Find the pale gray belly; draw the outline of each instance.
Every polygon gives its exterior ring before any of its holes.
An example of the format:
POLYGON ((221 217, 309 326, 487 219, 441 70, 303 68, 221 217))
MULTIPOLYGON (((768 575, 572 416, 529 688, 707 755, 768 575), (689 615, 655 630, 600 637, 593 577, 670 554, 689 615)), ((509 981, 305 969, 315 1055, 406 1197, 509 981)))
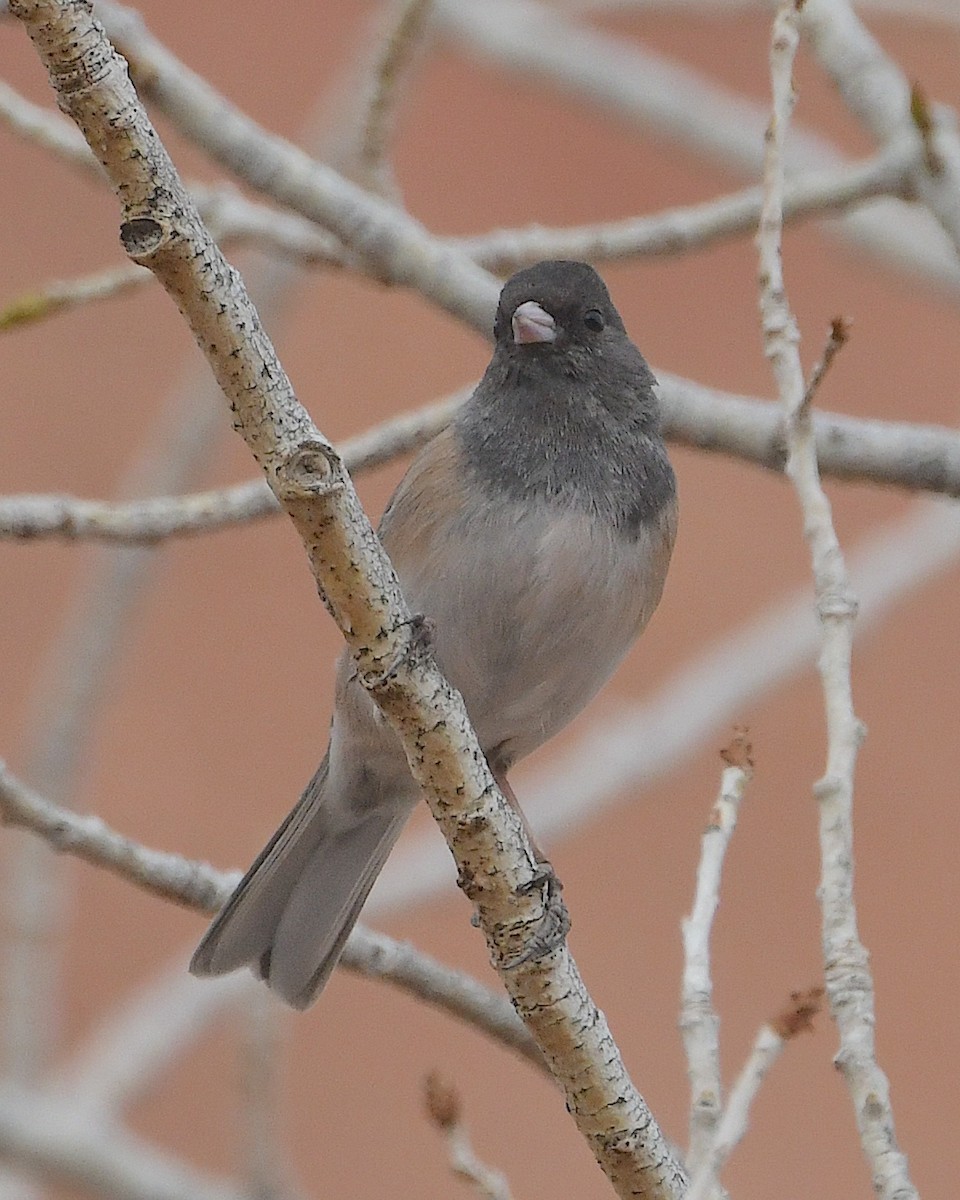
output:
POLYGON ((428 553, 415 571, 403 570, 400 579, 410 607, 428 617, 434 626, 434 648, 442 670, 462 694, 484 750, 505 766, 531 752, 565 725, 606 681, 651 615, 660 595, 673 538, 673 519, 669 511, 649 530, 628 538, 580 513, 535 512, 508 502, 446 531, 444 554, 428 553))

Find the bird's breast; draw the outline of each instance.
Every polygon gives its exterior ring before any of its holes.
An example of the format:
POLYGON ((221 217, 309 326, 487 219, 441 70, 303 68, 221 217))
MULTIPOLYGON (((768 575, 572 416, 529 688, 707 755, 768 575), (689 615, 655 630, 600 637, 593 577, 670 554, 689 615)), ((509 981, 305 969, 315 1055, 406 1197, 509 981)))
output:
POLYGON ((401 583, 410 604, 429 618, 434 628, 435 649, 440 667, 462 694, 485 751, 499 748, 508 762, 522 757, 551 736, 577 713, 609 676, 649 618, 659 599, 673 542, 674 522, 669 511, 627 535, 594 516, 556 506, 503 500, 461 510, 434 532, 415 561, 398 562, 401 583))

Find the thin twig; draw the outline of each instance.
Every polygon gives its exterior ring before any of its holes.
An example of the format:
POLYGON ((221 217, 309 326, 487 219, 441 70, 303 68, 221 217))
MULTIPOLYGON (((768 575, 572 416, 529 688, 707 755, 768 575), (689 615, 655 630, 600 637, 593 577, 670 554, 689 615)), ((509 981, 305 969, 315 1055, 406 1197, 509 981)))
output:
POLYGON ((737 730, 733 739, 722 755, 726 764, 708 826, 703 834, 694 901, 690 916, 683 921, 684 966, 680 1020, 691 1088, 688 1153, 685 1161, 691 1177, 695 1177, 703 1165, 722 1111, 722 1096, 719 1045, 719 1019, 713 1007, 710 961, 710 943, 713 921, 718 907, 721 877, 726 850, 735 830, 740 804, 752 772, 751 750, 744 730, 737 730))
POLYGON ((801 409, 808 409, 834 359, 839 351, 849 341, 850 331, 849 324, 841 317, 832 319, 829 335, 822 354, 810 374, 805 387, 801 409))
POLYGON ((463 1118, 462 1101, 455 1086, 442 1080, 437 1072, 430 1072, 424 1082, 424 1095, 426 1112, 431 1122, 443 1136, 451 1169, 455 1175, 471 1184, 482 1200, 513 1200, 506 1176, 483 1162, 476 1156, 463 1118))
POLYGON ((0 120, 21 137, 38 145, 69 165, 102 183, 104 179, 102 169, 79 131, 60 114, 53 110, 33 104, 4 81, 0 79, 0 120))
POLYGON ((370 275, 384 282, 414 287, 438 306, 486 334, 490 330, 499 292, 495 278, 430 233, 406 213, 350 181, 285 139, 269 134, 175 56, 150 33, 139 15, 109 0, 99 0, 96 15, 129 62, 140 91, 168 115, 178 128, 239 178, 276 201, 334 233, 370 275))
POLYGON ((798 41, 797 9, 792 3, 780 8, 774 23, 771 53, 772 113, 766 144, 764 210, 758 237, 763 335, 783 404, 788 452, 786 471, 796 490, 811 558, 822 637, 819 666, 826 714, 828 746, 826 772, 814 789, 819 802, 822 873, 819 893, 823 915, 823 948, 827 989, 832 1014, 839 1028, 841 1045, 837 1060, 851 1090, 863 1150, 872 1171, 877 1194, 885 1200, 906 1200, 917 1195, 908 1175, 907 1161, 897 1145, 888 1082, 876 1059, 874 991, 867 952, 859 938, 853 887, 853 796, 857 754, 865 732, 854 711, 851 674, 853 630, 858 608, 833 523, 830 505, 820 483, 815 442, 798 347, 799 333, 785 293, 781 252, 783 169, 782 148, 794 100, 792 67, 798 41))
MULTIPOLYGON (((762 203, 762 189, 751 187, 736 193, 696 204, 674 207, 661 213, 596 224, 554 228, 535 227, 503 230, 452 240, 452 244, 488 269, 503 275, 538 260, 553 258, 576 258, 596 263, 633 257, 673 256, 703 249, 726 237, 755 232, 762 203)), ((811 171, 790 181, 785 195, 784 217, 792 221, 846 211, 867 200, 884 195, 904 196, 910 169, 915 165, 920 152, 914 142, 905 141, 864 162, 811 171)))
POLYGON ((867 30, 847 0, 806 0, 800 10, 798 22, 806 41, 822 68, 829 73, 851 111, 857 116, 882 146, 911 135, 924 151, 911 176, 916 197, 929 209, 952 243, 955 254, 960 254, 960 135, 957 131, 957 114, 927 101, 922 89, 911 85, 904 73, 867 30))
POLYGON ((104 867, 153 894, 205 912, 215 912, 223 903, 239 877, 217 872, 206 864, 190 861, 179 855, 150 849, 113 830, 99 817, 77 814, 46 799, 16 777, 4 763, 0 762, 0 818, 4 824, 24 829, 39 835, 55 851, 68 853, 99 867, 104 867))
POLYGON ((421 46, 428 23, 433 0, 398 0, 389 13, 386 31, 381 38, 371 76, 371 87, 361 123, 357 162, 360 178, 365 182, 376 182, 386 194, 395 194, 396 187, 388 159, 388 146, 393 135, 402 83, 421 46))
MULTIPOLYGON (((122 503, 77 500, 58 496, 36 497, 25 496, 0 498, 0 537, 33 538, 46 535, 93 539, 123 543, 153 543, 170 536, 201 533, 281 513, 280 506, 263 478, 236 485, 186 496, 165 497, 122 503)), ((352 474, 372 469, 422 445, 443 428, 471 389, 462 389, 437 402, 388 421, 343 443, 339 451, 352 474)))
POLYGON ((69 280, 51 282, 7 302, 0 312, 0 332, 53 316, 82 305, 107 299, 142 286, 153 280, 151 273, 136 265, 127 263, 121 266, 108 268, 69 280))
MULTIPOLYGON (((575 258, 595 263, 632 257, 676 255, 704 248, 723 238, 755 231, 763 195, 757 187, 733 195, 686 207, 679 206, 659 214, 585 226, 504 230, 468 238, 449 239, 448 244, 489 270, 506 275, 519 267, 547 258, 575 258)), ((352 261, 340 242, 301 217, 250 201, 230 185, 190 188, 202 215, 222 246, 250 241, 309 264, 341 268, 352 261)), ((904 194, 909 173, 919 152, 912 142, 888 150, 866 163, 813 174, 793 182, 785 199, 785 220, 841 212, 874 196, 904 194)), ((61 313, 83 304, 97 302, 154 281, 153 274, 131 263, 43 285, 6 303, 0 311, 0 332, 61 313)))
POLYGON ((715 1193, 721 1169, 748 1129, 750 1109, 764 1080, 783 1050, 787 1042, 801 1032, 812 1029, 812 1020, 821 1007, 823 988, 815 987, 793 994, 787 1007, 771 1022, 761 1026, 747 1060, 733 1085, 725 1108, 684 1200, 706 1200, 715 1193))
MULTIPOLYGON (((528 81, 541 80, 574 96, 576 103, 586 103, 689 150, 726 171, 740 171, 755 179, 762 163, 762 137, 767 115, 763 106, 707 77, 702 71, 658 52, 637 40, 624 39, 575 21, 542 0, 435 0, 437 28, 474 59, 488 60, 528 81)), ((851 212, 823 227, 827 236, 860 246, 881 261, 894 264, 956 296, 960 293, 960 264, 945 250, 946 238, 924 215, 900 204, 878 204, 851 212)), ((790 171, 836 167, 844 157, 835 145, 808 130, 796 130, 790 149, 790 171)))

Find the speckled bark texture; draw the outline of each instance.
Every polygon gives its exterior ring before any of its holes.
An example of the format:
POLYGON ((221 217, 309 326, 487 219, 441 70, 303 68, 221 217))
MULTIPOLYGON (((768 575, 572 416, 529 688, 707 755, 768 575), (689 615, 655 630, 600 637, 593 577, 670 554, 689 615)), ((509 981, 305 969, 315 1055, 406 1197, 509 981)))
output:
MULTIPOLYGON (((406 608, 393 572, 339 458, 299 404, 237 273, 227 264, 199 218, 130 83, 125 64, 113 51, 87 3, 14 0, 10 8, 23 22, 48 68, 62 108, 77 122, 110 178, 122 204, 121 238, 129 255, 155 273, 184 315, 230 403, 236 425, 301 537, 322 594, 356 658, 361 677, 403 740, 408 759, 457 860, 462 886, 474 903, 495 965, 516 1007, 540 1043, 577 1124, 619 1195, 669 1199, 681 1195, 685 1181, 644 1101, 631 1084, 604 1019, 589 998, 564 943, 544 957, 523 959, 549 908, 537 865, 519 821, 497 790, 458 696, 437 671, 423 629, 406 608)), ((373 206, 355 221, 367 244, 378 209, 373 206)), ((459 283, 483 274, 465 264, 459 283)), ((388 257, 390 228, 384 227, 382 242, 388 257)))

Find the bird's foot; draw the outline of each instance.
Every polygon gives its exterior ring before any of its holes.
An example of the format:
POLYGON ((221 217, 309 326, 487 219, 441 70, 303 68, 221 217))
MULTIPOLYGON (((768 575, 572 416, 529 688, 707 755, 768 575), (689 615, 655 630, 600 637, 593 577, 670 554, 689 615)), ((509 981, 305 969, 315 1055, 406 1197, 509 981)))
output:
POLYGON ((544 958, 562 945, 571 926, 569 913, 562 897, 563 885, 549 860, 541 859, 538 863, 538 869, 528 882, 519 889, 523 895, 542 888, 543 913, 539 920, 529 927, 521 950, 503 964, 509 969, 544 958))

